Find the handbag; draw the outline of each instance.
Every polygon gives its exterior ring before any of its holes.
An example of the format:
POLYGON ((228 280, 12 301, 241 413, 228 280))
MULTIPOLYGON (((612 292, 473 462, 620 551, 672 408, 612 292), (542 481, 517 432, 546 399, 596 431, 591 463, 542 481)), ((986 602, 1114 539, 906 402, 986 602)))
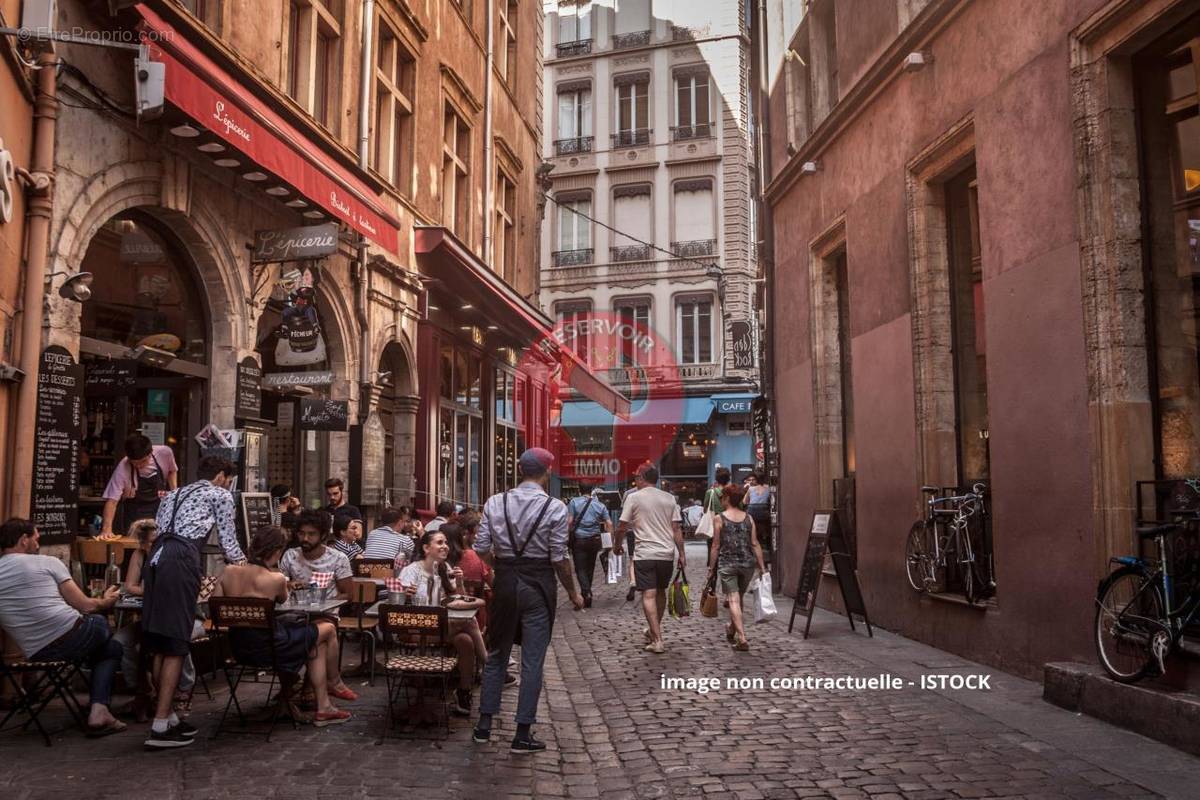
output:
POLYGON ((713 515, 711 511, 706 511, 699 522, 696 527, 695 535, 710 539, 713 537, 713 515))
POLYGON ((716 592, 716 582, 717 576, 714 571, 703 590, 700 605, 701 614, 706 617, 715 618, 718 616, 718 600, 716 592))
POLYGON ((690 615, 690 592, 685 571, 681 568, 675 577, 668 591, 668 610, 672 617, 681 618, 690 615))

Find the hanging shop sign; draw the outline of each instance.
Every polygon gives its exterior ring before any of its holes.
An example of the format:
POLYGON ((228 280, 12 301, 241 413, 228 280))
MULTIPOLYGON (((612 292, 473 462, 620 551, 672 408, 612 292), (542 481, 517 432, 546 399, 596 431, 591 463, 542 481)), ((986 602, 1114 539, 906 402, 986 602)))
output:
POLYGON ((338 227, 335 222, 319 225, 298 227, 279 230, 256 231, 254 248, 251 254, 251 263, 270 263, 318 258, 336 253, 338 245, 338 227))
POLYGON ((270 388, 313 387, 329 386, 333 383, 334 376, 333 371, 305 371, 266 373, 261 375, 263 387, 270 388))
POLYGON ((275 353, 275 363, 284 366, 298 366, 324 363, 326 359, 326 349, 315 301, 315 289, 310 285, 302 285, 290 294, 282 315, 283 320, 278 331, 278 338, 275 353))
POLYGON ((754 365, 754 348, 752 328, 749 322, 744 320, 736 320, 731 322, 730 331, 730 345, 734 369, 752 369, 754 365))
POLYGON ((247 356, 237 366, 236 376, 235 417, 242 418, 257 418, 261 416, 261 397, 263 373, 260 365, 255 357, 247 356))
POLYGON ((313 431, 320 430, 345 432, 349 429, 349 405, 347 401, 340 401, 315 398, 302 398, 300 404, 300 429, 313 431))
POLYGON ((69 544, 74 538, 78 522, 80 432, 82 421, 83 370, 67 349, 53 344, 43 351, 38 378, 32 509, 32 520, 38 528, 43 544, 69 544))

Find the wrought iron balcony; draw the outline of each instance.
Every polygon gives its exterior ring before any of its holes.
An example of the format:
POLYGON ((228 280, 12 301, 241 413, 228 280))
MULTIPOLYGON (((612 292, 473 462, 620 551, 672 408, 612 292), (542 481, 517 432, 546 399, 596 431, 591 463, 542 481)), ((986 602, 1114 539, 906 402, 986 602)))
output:
POLYGON ((699 123, 694 125, 683 125, 671 127, 671 137, 672 141, 680 141, 693 139, 712 138, 712 127, 711 123, 699 123))
POLYGON ((637 32, 621 34, 614 34, 612 40, 614 50, 626 49, 648 45, 651 37, 651 30, 646 30, 637 32))
POLYGON ((707 239, 705 240, 696 240, 677 242, 671 242, 671 251, 679 256, 687 258, 705 256, 710 256, 716 254, 716 247, 717 243, 715 239, 707 239))
POLYGON ((589 248, 585 249, 580 249, 556 251, 552 253, 553 264, 557 267, 565 267, 591 264, 593 260, 593 249, 589 248))
POLYGON ((592 51, 592 39, 586 39, 567 42, 561 42, 557 44, 556 50, 559 57, 573 56, 590 54, 592 51))
POLYGON ((584 153, 591 153, 593 150, 594 136, 583 136, 578 137, 555 140, 554 145, 556 155, 568 155, 584 153))
POLYGON ((648 145, 651 139, 652 129, 646 128, 640 128, 621 131, 611 134, 611 144, 612 148, 643 146, 648 145))
POLYGON ((610 247, 610 259, 612 263, 616 263, 649 260, 651 252, 649 245, 635 244, 636 245, 618 246, 610 247))

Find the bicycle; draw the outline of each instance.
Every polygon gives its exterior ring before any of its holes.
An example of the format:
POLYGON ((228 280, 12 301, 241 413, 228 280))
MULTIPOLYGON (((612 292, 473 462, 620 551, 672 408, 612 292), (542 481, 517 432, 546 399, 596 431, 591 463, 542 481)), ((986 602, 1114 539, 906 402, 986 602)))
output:
POLYGON ((973 605, 994 593, 995 587, 989 554, 976 552, 970 529, 973 518, 982 521, 985 485, 977 482, 968 493, 938 497, 943 490, 932 486, 921 486, 922 493, 931 496, 925 501, 926 516, 913 524, 907 537, 905 558, 907 577, 913 589, 923 593, 939 593, 946 590, 950 563, 957 564, 964 597, 973 605))
POLYGON ((1167 556, 1166 536, 1185 527, 1185 522, 1172 522, 1134 529, 1139 540, 1154 539, 1158 559, 1122 555, 1109 560, 1119 566, 1098 585, 1095 633, 1098 656, 1106 672, 1118 682, 1133 683, 1153 673, 1164 674, 1166 658, 1179 644, 1184 631, 1200 611, 1200 582, 1194 583, 1181 602, 1176 604, 1176 584, 1180 577, 1176 575, 1167 556))

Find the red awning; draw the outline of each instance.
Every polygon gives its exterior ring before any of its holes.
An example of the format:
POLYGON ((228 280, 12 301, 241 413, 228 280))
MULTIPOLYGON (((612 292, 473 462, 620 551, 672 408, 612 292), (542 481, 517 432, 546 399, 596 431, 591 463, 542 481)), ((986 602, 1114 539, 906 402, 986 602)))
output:
POLYGON ((288 184, 313 203, 392 253, 397 252, 399 221, 380 205, 374 190, 345 167, 305 145, 311 139, 262 102, 245 85, 209 58, 143 2, 135 7, 143 19, 143 29, 154 35, 147 37, 151 58, 166 64, 165 91, 167 100, 215 135, 288 184))
POLYGON ((562 366, 563 377, 570 386, 614 414, 624 417, 629 415, 630 401, 591 371, 569 348, 563 347, 555 340, 550 319, 517 293, 444 228, 419 226, 414 229, 415 251, 419 259, 433 260, 427 273, 436 278, 454 294, 470 300, 488 321, 537 349, 538 353, 562 366))

